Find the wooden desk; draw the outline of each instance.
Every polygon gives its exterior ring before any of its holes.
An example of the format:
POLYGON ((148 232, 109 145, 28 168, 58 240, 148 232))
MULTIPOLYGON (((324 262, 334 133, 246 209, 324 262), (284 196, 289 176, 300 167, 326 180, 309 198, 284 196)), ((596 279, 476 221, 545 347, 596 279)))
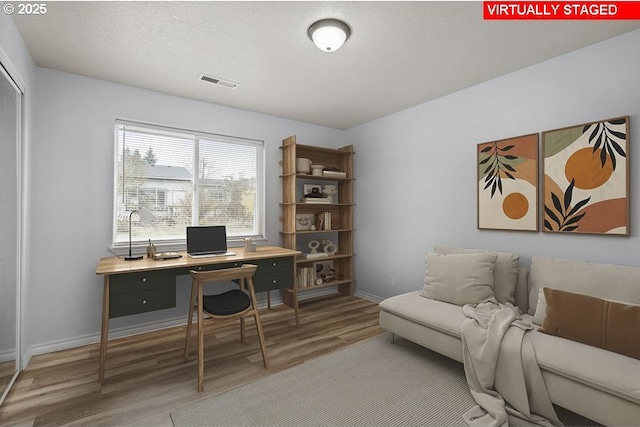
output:
MULTIPOLYGON (((263 292, 277 289, 292 288, 295 296, 295 258, 300 252, 273 246, 258 246, 256 252, 247 252, 241 247, 229 248, 237 255, 193 259, 184 252, 180 252, 181 258, 165 260, 156 260, 145 258, 141 260, 127 261, 117 257, 108 257, 100 259, 95 274, 104 276, 99 376, 100 383, 104 380, 109 326, 109 319, 168 308, 176 307, 176 276, 188 275, 190 270, 208 270, 235 267, 248 263, 259 265, 253 280, 256 292, 263 292)), ((299 325, 298 304, 293 303, 296 325, 299 325)))

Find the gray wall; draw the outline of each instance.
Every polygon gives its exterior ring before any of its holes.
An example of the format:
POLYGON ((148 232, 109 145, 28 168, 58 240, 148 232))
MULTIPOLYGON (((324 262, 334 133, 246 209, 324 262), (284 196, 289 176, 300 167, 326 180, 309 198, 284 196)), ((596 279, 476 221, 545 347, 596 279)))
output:
MULTIPOLYGON (((35 74, 36 86, 35 110, 32 141, 30 207, 27 220, 31 236, 27 243, 29 264, 30 312, 28 327, 35 353, 95 341, 100 329, 102 291, 102 278, 95 275, 98 258, 111 255, 106 248, 111 244, 113 205, 114 120, 118 118, 227 135, 264 140, 266 156, 266 235, 269 244, 280 245, 280 213, 281 187, 280 146, 283 138, 296 134, 299 142, 324 146, 338 146, 344 141, 344 132, 333 129, 215 105, 38 67, 35 74)), ((189 294, 188 277, 179 278, 177 308, 115 319, 111 323, 112 330, 168 320, 185 318, 189 294)))
MULTIPOLYGON (((0 53, 11 60, 25 88, 25 153, 26 268, 23 277, 23 352, 33 346, 38 352, 95 341, 100 329, 101 279, 94 274, 98 258, 109 255, 113 191, 113 120, 119 118, 266 140, 266 233, 270 244, 279 244, 280 144, 283 138, 295 133, 302 143, 337 147, 352 142, 356 149, 356 272, 358 292, 380 298, 421 287, 425 254, 437 243, 513 251, 522 254, 521 265, 528 265, 533 254, 540 254, 639 266, 636 226, 640 221, 635 187, 640 167, 635 155, 640 97, 639 58, 640 30, 363 125, 347 132, 209 104, 35 67, 11 20, 0 13, 0 53), (554 235, 543 233, 480 231, 476 230, 475 144, 622 115, 631 115, 632 237, 554 235), (395 276, 395 288, 388 285, 389 275, 395 276)), ((184 317, 187 296, 184 288, 177 297, 180 308, 114 320, 111 329, 125 329, 184 317)))
POLYGON ((356 153, 356 256, 357 290, 381 298, 422 287, 425 255, 437 244, 510 251, 521 254, 521 265, 527 267, 533 254, 640 266, 638 230, 640 226, 639 198, 637 188, 640 159, 636 152, 640 138, 640 79, 637 74, 640 67, 640 31, 635 31, 450 95, 348 130, 347 142, 354 144, 356 153), (624 237, 476 230, 476 144, 489 141, 549 130, 623 115, 630 115, 631 221, 631 237, 624 237), (389 275, 395 276, 395 287, 389 285, 389 275))

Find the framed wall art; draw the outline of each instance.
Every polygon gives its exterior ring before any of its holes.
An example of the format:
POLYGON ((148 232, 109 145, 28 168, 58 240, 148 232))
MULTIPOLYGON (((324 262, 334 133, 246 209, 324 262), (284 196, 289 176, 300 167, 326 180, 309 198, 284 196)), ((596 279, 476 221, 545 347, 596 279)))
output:
POLYGON ((477 149, 477 229, 517 230, 524 231, 538 231, 538 134, 531 134, 512 138, 478 144, 477 149))
POLYGON ((543 132, 543 174, 544 232, 550 232, 619 235, 629 236, 629 116, 610 119, 543 132))

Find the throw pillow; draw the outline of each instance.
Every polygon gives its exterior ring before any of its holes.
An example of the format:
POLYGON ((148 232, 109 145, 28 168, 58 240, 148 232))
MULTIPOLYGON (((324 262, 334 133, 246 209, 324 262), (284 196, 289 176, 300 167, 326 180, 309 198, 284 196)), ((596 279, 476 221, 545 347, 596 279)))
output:
POLYGON ((429 253, 426 258, 426 264, 425 281, 422 295, 428 298, 447 302, 458 305, 473 304, 489 301, 495 301, 493 289, 494 269, 497 255, 489 253, 465 254, 453 254, 429 253))
POLYGON ((538 297, 537 304, 533 318, 532 322, 538 325, 542 325, 544 320, 547 306, 544 294, 544 289, 546 288, 541 288, 538 293, 538 297))
POLYGON ((535 312, 539 288, 548 287, 614 301, 622 301, 633 304, 640 304, 640 268, 635 267, 606 264, 588 263, 583 261, 533 256, 529 276, 530 289, 529 296, 529 314, 533 315, 535 312), (604 285, 615 282, 615 286, 604 285))
POLYGON ((605 307, 606 313, 605 317, 607 321, 606 325, 605 344, 606 349, 638 359, 640 359, 640 305, 635 305, 606 301, 605 307))
POLYGON ((640 336, 640 305, 629 304, 601 299, 595 297, 548 288, 542 288, 547 308, 543 323, 538 331, 598 347, 635 358, 640 359, 640 340, 636 337, 640 336))
POLYGON ((496 252, 477 249, 471 249, 455 247, 439 246, 439 245, 434 248, 436 252, 450 254, 479 253, 492 253, 497 255, 494 271, 494 284, 493 288, 496 300, 501 303, 510 303, 515 304, 515 293, 518 276, 519 255, 506 252, 496 252))

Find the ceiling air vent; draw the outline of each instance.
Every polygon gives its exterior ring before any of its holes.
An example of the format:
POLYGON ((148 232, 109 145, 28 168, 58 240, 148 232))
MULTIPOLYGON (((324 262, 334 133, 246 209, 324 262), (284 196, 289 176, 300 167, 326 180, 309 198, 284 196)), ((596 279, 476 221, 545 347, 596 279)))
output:
POLYGON ((236 83, 231 81, 216 77, 204 74, 200 74, 198 78, 200 80, 207 82, 224 87, 230 89, 236 89, 239 85, 239 83, 236 83))

